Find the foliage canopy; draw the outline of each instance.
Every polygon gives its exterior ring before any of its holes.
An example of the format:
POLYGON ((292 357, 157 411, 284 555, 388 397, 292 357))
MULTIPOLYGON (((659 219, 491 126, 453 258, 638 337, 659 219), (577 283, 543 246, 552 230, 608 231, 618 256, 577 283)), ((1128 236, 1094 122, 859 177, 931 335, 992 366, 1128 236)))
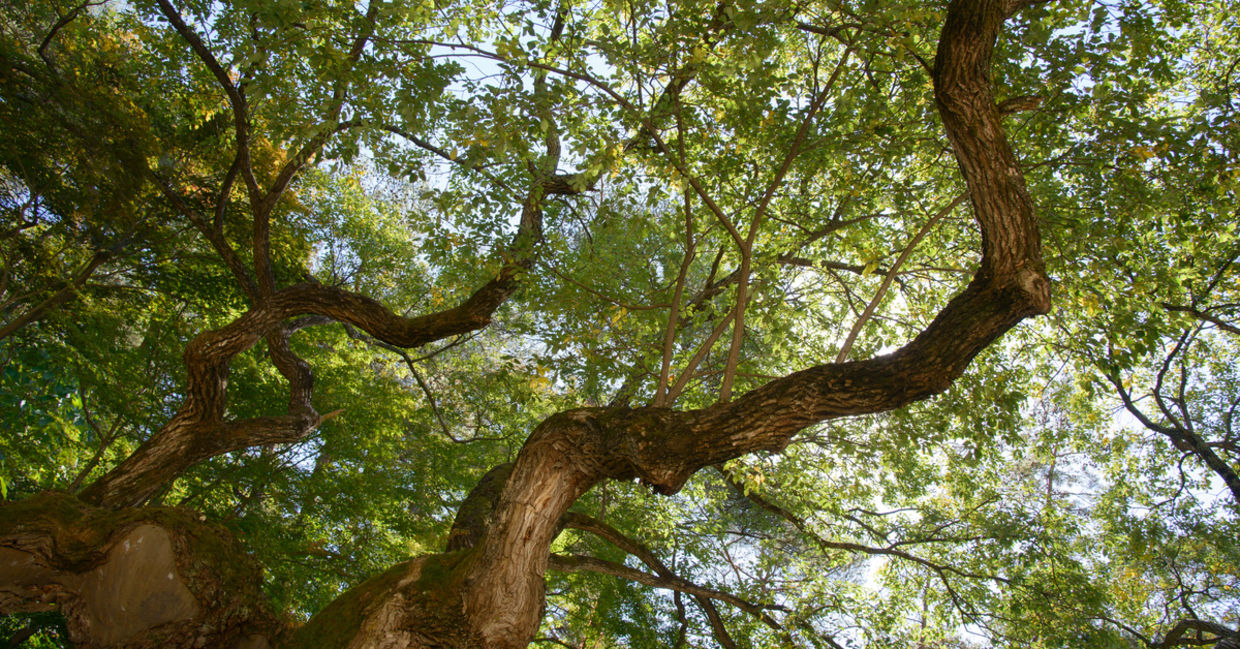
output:
MULTIPOLYGON (((1163 647, 1240 644, 1240 271, 1240 11, 1228 0, 713 1, 447 0, 428 2, 5 0, 0 26, 0 494, 0 559, 32 556, 42 570, 85 575, 145 524, 165 528, 199 612, 229 611, 210 641, 219 646, 290 646, 438 646, 450 618, 489 639, 476 601, 529 603, 520 595, 487 595, 473 566, 526 556, 500 540, 524 470, 558 498, 531 577, 536 630, 511 622, 502 647, 1163 647), (262 585, 241 608, 201 594, 244 573, 262 585), (392 600, 428 621, 376 628, 392 600), (628 455, 621 461, 569 430, 579 421, 628 455), (255 564, 220 566, 229 543, 255 564), (1043 259, 1056 307, 1043 313, 1043 259), (839 391, 806 387, 816 371, 839 391), (63 537, 91 546, 57 554, 63 537)), ((24 592, 45 573, 0 574, 0 630, 43 646, 195 646, 176 616, 112 636, 82 630, 94 603, 24 592)))

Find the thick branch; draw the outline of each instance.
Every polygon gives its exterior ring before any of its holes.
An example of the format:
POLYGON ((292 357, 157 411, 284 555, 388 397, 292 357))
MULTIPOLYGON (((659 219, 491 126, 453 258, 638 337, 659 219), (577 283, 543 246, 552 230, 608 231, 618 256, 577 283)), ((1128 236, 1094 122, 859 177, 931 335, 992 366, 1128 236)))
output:
POLYGON ((401 317, 370 298, 333 287, 312 283, 298 284, 274 293, 267 301, 221 329, 199 334, 184 353, 187 370, 186 398, 174 417, 125 461, 82 492, 83 500, 111 507, 141 504, 160 486, 194 464, 213 456, 253 445, 295 442, 305 437, 323 421, 310 404, 310 369, 287 349, 287 337, 280 331, 286 319, 308 315, 323 316, 358 327, 383 342, 402 347, 413 347, 486 327, 494 310, 515 291, 520 264, 513 263, 457 307, 413 318, 401 317), (290 408, 287 416, 258 418, 242 421, 225 421, 226 391, 230 359, 267 337, 277 367, 290 381, 290 408))
POLYGON ((1004 18, 1006 5, 998 0, 956 0, 950 5, 934 70, 937 103, 968 188, 982 236, 982 261, 972 281, 920 335, 893 354, 858 362, 819 365, 770 382, 729 403, 681 413, 660 408, 583 409, 559 413, 540 424, 523 447, 493 511, 486 534, 476 547, 463 598, 468 622, 486 646, 523 647, 537 627, 549 546, 569 505, 600 480, 639 478, 666 494, 677 491, 699 468, 760 450, 781 450, 799 430, 830 418, 887 411, 944 391, 965 369, 974 356, 1025 317, 1047 312, 1050 306, 1049 283, 1044 272, 1036 221, 1023 178, 1002 129, 988 78, 990 55, 1004 18))
POLYGON ((1159 649, 1168 649, 1172 647, 1211 644, 1217 643, 1217 649, 1229 649, 1240 646, 1240 633, 1221 624, 1197 619, 1183 619, 1173 626, 1160 642, 1154 643, 1149 646, 1159 649), (1193 639, 1184 637, 1191 632, 1196 633, 1199 638, 1193 639), (1211 634, 1213 638, 1206 640, 1201 639, 1202 633, 1211 634))

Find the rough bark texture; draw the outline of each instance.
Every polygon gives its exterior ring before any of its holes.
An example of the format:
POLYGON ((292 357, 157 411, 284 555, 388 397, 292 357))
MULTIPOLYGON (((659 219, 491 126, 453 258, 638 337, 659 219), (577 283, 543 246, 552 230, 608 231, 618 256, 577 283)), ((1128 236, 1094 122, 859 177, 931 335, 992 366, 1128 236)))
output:
MULTIPOLYGON (((935 97, 982 233, 982 261, 973 280, 919 336, 892 354, 858 362, 818 365, 773 381, 732 401, 692 412, 657 408, 585 408, 553 415, 535 429, 512 465, 491 473, 459 515, 447 552, 402 563, 354 588, 277 645, 293 647, 437 647, 504 649, 524 647, 535 634, 544 602, 543 578, 550 561, 549 549, 570 506, 591 487, 605 479, 639 479, 663 493, 673 493, 703 467, 760 450, 779 451, 803 428, 831 418, 890 410, 943 391, 961 374, 975 355, 1025 317, 1046 312, 1051 305, 1034 213, 1020 170, 1005 137, 988 78, 990 55, 1004 18, 1024 3, 1000 0, 952 0, 934 66, 935 97)), ((286 318, 314 314, 350 324, 389 344, 411 346, 485 325, 493 309, 511 293, 513 277, 502 274, 459 307, 431 318, 401 319, 367 298, 308 283, 277 291, 233 324, 195 339, 185 354, 190 377, 185 405, 157 437, 84 493, 87 500, 115 508, 142 502, 153 489, 202 458, 246 445, 300 439, 320 418, 308 404, 285 417, 225 423, 223 413, 228 359, 284 326, 286 318)), ((5 601, 9 607, 56 599, 90 601, 88 587, 72 588, 52 576, 73 574, 84 585, 99 566, 122 560, 112 554, 115 544, 139 533, 159 546, 156 532, 137 524, 111 525, 84 545, 90 558, 62 559, 56 525, 27 537, 5 532, 0 543, 29 564, 4 578, 5 601), (60 595, 44 600, 16 588, 45 588, 60 595)), ((169 610, 131 623, 148 637, 168 625, 188 629, 197 618, 185 594, 172 587, 169 610)), ((192 579, 179 580, 197 601, 198 615, 228 616, 226 605, 203 600, 192 579)), ((152 522, 166 532, 174 548, 180 531, 152 522)), ((536 218, 536 200, 526 205, 525 218, 536 218)), ((166 646, 193 646, 187 635, 166 646)), ((215 646, 241 640, 240 632, 215 646)))
POLYGON ((521 226, 512 245, 517 257, 461 304, 449 309, 417 317, 400 317, 375 300, 334 287, 313 283, 302 283, 279 290, 227 326, 198 335, 188 346, 184 355, 187 370, 186 397, 176 415, 122 463, 83 491, 82 500, 111 508, 142 505, 158 488, 201 460, 255 445, 298 442, 325 420, 311 405, 313 378, 309 367, 288 348, 287 320, 301 316, 317 316, 360 328, 384 343, 401 347, 415 347, 486 327, 494 311, 518 289, 517 277, 529 264, 528 248, 541 234, 541 209, 538 196, 530 195, 523 211, 521 226), (229 364, 233 358, 256 344, 266 338, 273 363, 290 382, 289 414, 230 421, 225 419, 229 364))
POLYGON ((581 409, 554 415, 538 427, 524 446, 496 500, 485 531, 470 550, 470 560, 459 564, 462 612, 476 646, 492 648, 523 647, 535 633, 543 601, 543 576, 548 566, 550 545, 569 506, 590 487, 605 479, 640 479, 663 493, 676 492, 699 468, 759 450, 781 450, 800 429, 831 418, 890 410, 943 391, 961 374, 975 355, 1025 317, 1046 312, 1050 306, 1049 283, 1045 276, 1035 215, 1019 166, 1006 140, 988 78, 990 56, 1002 23, 1012 6, 996 0, 954 0, 950 6, 934 68, 936 100, 966 182, 982 237, 982 262, 973 280, 918 337, 892 354, 860 362, 819 365, 773 381, 731 402, 696 411, 680 412, 659 408, 581 409))
POLYGON ((69 494, 51 492, 0 508, 0 614, 57 610, 65 615, 71 640, 82 649, 106 648, 205 647, 261 649, 282 626, 267 608, 260 584, 261 570, 224 529, 202 522, 196 513, 163 507, 111 511, 85 505, 69 494))

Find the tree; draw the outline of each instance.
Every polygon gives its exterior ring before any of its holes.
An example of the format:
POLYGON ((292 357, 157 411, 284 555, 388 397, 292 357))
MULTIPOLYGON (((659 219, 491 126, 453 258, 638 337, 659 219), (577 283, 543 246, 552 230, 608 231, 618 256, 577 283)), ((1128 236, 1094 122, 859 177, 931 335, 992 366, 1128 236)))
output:
POLYGON ((4 175, 3 383, 4 495, 21 496, 0 509, 0 605, 15 637, 57 627, 83 647, 463 647, 699 645, 966 646, 971 634, 998 645, 1163 647, 1235 642, 1240 600, 1232 354, 1236 192, 1233 75, 1240 46, 1228 7, 1174 2, 1096 5, 1015 0, 953 0, 947 7, 864 2, 601 4, 186 2, 157 1, 6 6, 1 53, 4 175), (1161 464, 1171 449, 1112 422, 1110 395, 1144 426, 1198 460, 1171 479, 1138 480, 1104 461, 1161 464), (1042 232, 1069 306, 1041 324, 1012 328, 1052 306, 1042 232), (1114 229, 1150 230, 1145 252, 1114 229), (1211 502, 1213 474, 1236 498, 1211 502), (1069 451, 1105 433, 1109 450, 1069 451), (1137 391, 1147 385, 1162 415, 1149 414, 1137 391))

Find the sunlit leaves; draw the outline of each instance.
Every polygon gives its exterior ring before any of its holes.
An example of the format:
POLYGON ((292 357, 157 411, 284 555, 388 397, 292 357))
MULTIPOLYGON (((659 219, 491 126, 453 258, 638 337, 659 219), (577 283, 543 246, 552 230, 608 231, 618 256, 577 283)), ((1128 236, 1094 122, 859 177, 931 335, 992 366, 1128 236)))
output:
MULTIPOLYGON (((341 413, 301 443, 241 450, 195 467, 157 498, 202 511, 235 531, 267 569, 269 594, 294 617, 318 610, 344 588, 404 557, 439 550, 455 509, 483 471, 509 458, 548 413, 582 405, 647 404, 675 385, 671 406, 691 410, 719 399, 741 264, 749 261, 748 296, 735 380, 738 392, 834 356, 871 300, 850 359, 883 354, 917 335, 974 271, 979 245, 966 200, 908 250, 915 234, 964 190, 936 116, 928 79, 942 7, 884 2, 686 2, 656 7, 620 1, 333 3, 282 0, 176 3, 244 99, 255 183, 267 187, 306 144, 326 138, 271 211, 273 271, 280 286, 312 280, 363 293, 406 315, 457 305, 513 259, 508 243, 525 207, 540 208, 542 235, 519 243, 534 261, 518 274, 523 287, 482 333, 419 350, 394 351, 339 323, 299 322, 291 345, 316 371, 315 407, 341 413)), ((644 542, 682 577, 774 608, 787 633, 726 605, 720 615, 740 646, 813 645, 821 634, 853 647, 983 643, 1027 647, 1121 647, 1139 633, 1154 639, 1189 609, 1236 624, 1236 515, 1211 476, 1172 442, 1118 413, 1115 386, 1174 406, 1155 419, 1183 418, 1221 449, 1235 444, 1236 342, 1222 325, 1237 315, 1236 18, 1219 2, 1038 3, 1013 18, 994 55, 998 100, 1039 95, 1038 110, 1004 116, 1041 216, 1058 313, 1006 337, 940 398, 888 416, 836 421, 805 433, 782 454, 746 458, 725 467, 740 490, 707 469, 674 498, 655 498, 636 484, 602 484, 576 506, 644 542)), ((73 301, 0 347, 1 478, 8 495, 73 486, 114 464, 170 416, 184 387, 179 353, 194 335, 232 320, 251 305, 205 232, 217 234, 249 267, 255 205, 246 178, 220 193, 241 147, 228 93, 150 1, 82 14, 39 51, 44 31, 71 7, 40 3, 5 16, 3 96, 3 183, 4 317, 38 302, 101 248, 117 247, 73 301)), ((562 642, 655 647, 680 633, 673 597, 606 577, 552 576, 544 632, 562 642)), ((261 345, 232 362, 228 418, 281 413, 288 387, 261 345)), ((650 570, 599 538, 568 532, 555 547, 650 570)), ((689 645, 714 645, 706 613, 684 596, 689 645)))

